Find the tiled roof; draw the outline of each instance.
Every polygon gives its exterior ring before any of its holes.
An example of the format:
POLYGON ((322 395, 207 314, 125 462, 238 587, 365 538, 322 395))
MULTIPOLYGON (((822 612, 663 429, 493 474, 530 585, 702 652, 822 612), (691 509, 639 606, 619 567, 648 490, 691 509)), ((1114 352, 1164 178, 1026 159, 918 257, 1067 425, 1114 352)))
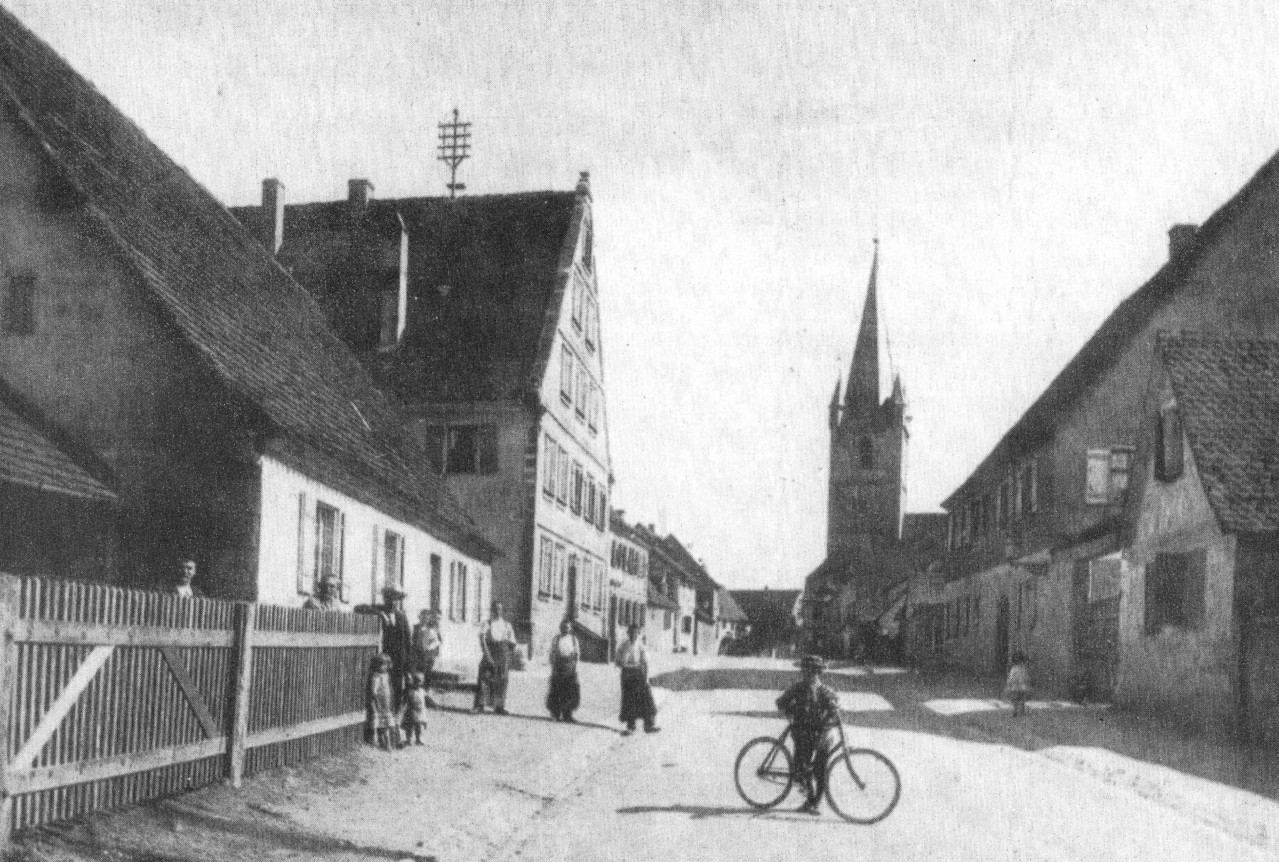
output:
MULTIPOLYGON (((363 290, 360 279, 335 279, 333 274, 347 272, 354 244, 399 244, 401 218, 409 237, 407 329, 397 350, 369 353, 368 362, 380 385, 406 399, 439 402, 511 399, 535 391, 550 343, 542 337, 547 318, 558 316, 564 252, 579 201, 577 193, 546 191, 456 198, 424 197, 371 200, 358 220, 346 201, 286 205, 280 261, 335 314, 346 313, 340 293, 363 290)), ((233 214, 258 231, 264 213, 259 206, 233 208, 233 214)), ((364 259, 376 262, 388 256, 364 249, 364 259)))
POLYGON ((54 52, 19 23, 8 11, 0 9, 0 98, 8 103, 61 174, 66 200, 80 204, 136 271, 172 322, 224 384, 257 407, 295 455, 319 454, 330 471, 341 474, 357 499, 428 530, 470 552, 489 557, 493 551, 428 467, 425 458, 393 435, 398 425, 396 409, 374 389, 371 379, 327 325, 315 302, 220 204, 54 52))
POLYGON ((1209 500, 1224 530, 1232 532, 1273 532, 1279 530, 1279 341, 1211 339, 1188 334, 1161 338, 1161 355, 1182 417, 1186 436, 1209 500))
POLYGON ((101 501, 116 501, 116 495, 107 485, 97 479, 71 455, 50 438, 48 429, 39 427, 42 423, 13 399, 6 387, 0 386, 0 484, 14 484, 48 492, 101 501))
POLYGON ((948 511, 973 480, 1006 460, 1009 450, 1024 451, 1051 435, 1059 419, 1092 384, 1106 373, 1148 323, 1184 283, 1186 275, 1253 199, 1264 193, 1279 171, 1278 153, 1271 157, 1243 187, 1200 226, 1184 251, 1169 260, 1144 284, 1119 304, 1049 385, 961 484, 942 504, 948 511))

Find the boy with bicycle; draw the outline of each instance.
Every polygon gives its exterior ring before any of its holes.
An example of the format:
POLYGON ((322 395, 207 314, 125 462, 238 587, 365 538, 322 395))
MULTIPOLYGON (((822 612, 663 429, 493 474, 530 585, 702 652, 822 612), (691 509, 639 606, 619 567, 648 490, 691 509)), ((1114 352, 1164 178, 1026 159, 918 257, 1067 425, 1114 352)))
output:
POLYGON ((821 682, 820 675, 826 665, 820 655, 806 655, 800 662, 802 679, 788 688, 776 702, 778 710, 789 719, 795 750, 794 762, 792 768, 797 781, 802 781, 807 793, 806 801, 799 811, 818 816, 820 800, 826 789, 826 761, 835 747, 830 732, 839 723, 838 694, 821 682))

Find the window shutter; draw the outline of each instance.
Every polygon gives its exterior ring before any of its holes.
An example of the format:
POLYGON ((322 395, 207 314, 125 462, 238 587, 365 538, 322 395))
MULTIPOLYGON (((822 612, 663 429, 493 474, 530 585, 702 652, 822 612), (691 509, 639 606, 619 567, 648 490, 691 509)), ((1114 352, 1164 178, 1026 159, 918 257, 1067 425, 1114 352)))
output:
POLYGON ((429 591, 430 601, 429 607, 433 610, 438 611, 442 610, 441 593, 442 567, 442 560, 439 555, 433 554, 430 557, 430 587, 429 591))
POLYGON ((380 545, 379 528, 374 524, 372 528, 371 545, 371 604, 379 604, 380 592, 380 585, 379 550, 380 545))
POLYGON ((1185 617, 1187 626, 1191 628, 1201 628, 1205 620, 1205 604, 1206 550, 1201 550, 1186 554, 1185 575, 1185 617))
POLYGON ((345 520, 344 513, 339 510, 336 514, 336 529, 335 566, 339 587, 339 599, 345 601, 347 597, 347 586, 344 572, 345 532, 344 528, 345 520))
POLYGON ((297 551, 296 586, 298 594, 309 594, 311 590, 311 584, 308 575, 308 564, 309 556, 307 552, 308 527, 310 523, 308 516, 307 497, 306 492, 300 492, 298 496, 297 551))

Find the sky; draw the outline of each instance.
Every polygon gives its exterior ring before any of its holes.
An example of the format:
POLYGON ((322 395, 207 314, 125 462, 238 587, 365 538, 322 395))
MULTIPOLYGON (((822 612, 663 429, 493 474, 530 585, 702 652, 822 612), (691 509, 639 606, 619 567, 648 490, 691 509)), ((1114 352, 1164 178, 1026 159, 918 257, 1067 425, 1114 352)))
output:
POLYGON ((851 357, 876 235, 880 238, 879 299, 886 377, 900 373, 908 401, 907 510, 936 511, 1119 302, 1153 274, 1166 257, 1169 226, 1206 220, 1279 148, 1279 9, 1264 2, 995 2, 608 0, 425 3, 418 0, 0 0, 70 62, 227 206, 259 202, 261 179, 278 176, 290 201, 339 199, 349 178, 368 178, 382 197, 445 193, 446 169, 435 160, 436 126, 456 106, 473 125, 474 158, 459 171, 471 194, 574 188, 580 169, 591 171, 614 502, 632 519, 675 533, 729 588, 796 588, 824 556, 828 457, 827 404, 851 357))

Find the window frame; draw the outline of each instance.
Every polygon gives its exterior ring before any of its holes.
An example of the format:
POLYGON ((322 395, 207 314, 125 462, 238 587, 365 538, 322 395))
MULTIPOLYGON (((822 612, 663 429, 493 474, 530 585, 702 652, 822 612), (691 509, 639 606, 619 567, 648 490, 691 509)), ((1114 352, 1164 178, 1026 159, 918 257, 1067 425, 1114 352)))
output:
POLYGON ((540 537, 539 554, 538 585, 538 597, 545 601, 551 595, 554 572, 554 541, 549 537, 544 535, 540 537))
POLYGON ((317 584, 327 575, 332 575, 339 587, 339 594, 344 590, 344 552, 345 548, 344 513, 336 506, 317 500, 314 512, 315 534, 315 561, 312 583, 317 584), (325 566, 324 517, 332 513, 332 525, 329 529, 332 541, 328 550, 329 560, 327 570, 325 566))
POLYGON ((574 384, 576 371, 575 366, 575 357, 569 345, 566 343, 562 345, 560 391, 560 398, 565 406, 571 406, 574 399, 574 384))

